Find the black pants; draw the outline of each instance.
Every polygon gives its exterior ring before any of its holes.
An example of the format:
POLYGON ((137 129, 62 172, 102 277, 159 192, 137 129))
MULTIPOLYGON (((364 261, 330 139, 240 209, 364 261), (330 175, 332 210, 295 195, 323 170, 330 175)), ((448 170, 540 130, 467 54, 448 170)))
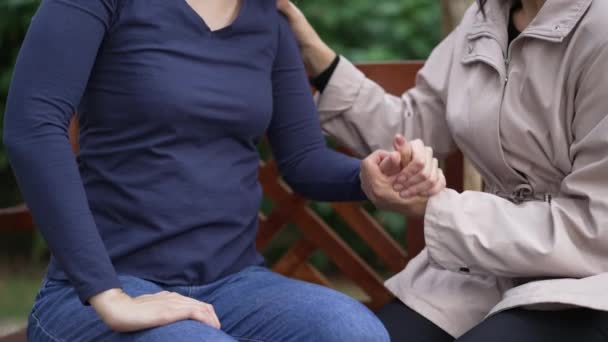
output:
POLYGON ((587 309, 577 309, 558 311, 535 311, 520 309, 513 309, 492 316, 456 340, 434 324, 399 301, 395 299, 376 313, 387 329, 393 342, 507 342, 604 342, 608 341, 608 312, 598 311, 587 309))

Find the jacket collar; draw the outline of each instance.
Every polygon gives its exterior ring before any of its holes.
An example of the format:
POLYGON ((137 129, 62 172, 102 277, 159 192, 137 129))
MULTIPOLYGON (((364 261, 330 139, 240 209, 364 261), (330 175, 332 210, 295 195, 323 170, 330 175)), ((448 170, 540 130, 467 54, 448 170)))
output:
MULTIPOLYGON (((561 42, 570 34, 589 8, 593 0, 547 0, 536 17, 522 33, 522 36, 528 36, 555 42, 561 42)), ((484 35, 491 36, 501 42, 505 42, 508 40, 507 31, 510 9, 512 6, 513 1, 493 0, 487 1, 486 15, 485 19, 481 13, 477 13, 472 26, 467 37, 471 40, 484 35)))

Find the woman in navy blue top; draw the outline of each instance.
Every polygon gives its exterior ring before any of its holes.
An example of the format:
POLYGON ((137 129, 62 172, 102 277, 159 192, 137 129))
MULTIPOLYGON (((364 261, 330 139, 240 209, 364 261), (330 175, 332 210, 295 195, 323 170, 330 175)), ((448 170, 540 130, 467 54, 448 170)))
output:
POLYGON ((29 334, 31 341, 165 341, 235 341, 383 341, 388 339, 384 328, 367 309, 354 300, 328 289, 283 278, 260 266, 263 261, 255 248, 257 215, 262 195, 258 181, 257 143, 266 131, 283 177, 294 190, 318 200, 364 200, 358 177, 360 162, 326 149, 296 44, 284 19, 277 14, 274 0, 45 0, 33 19, 16 65, 5 117, 5 143, 22 190, 36 222, 54 255, 30 317, 29 334), (80 152, 74 160, 66 134, 73 112, 79 112, 80 152))

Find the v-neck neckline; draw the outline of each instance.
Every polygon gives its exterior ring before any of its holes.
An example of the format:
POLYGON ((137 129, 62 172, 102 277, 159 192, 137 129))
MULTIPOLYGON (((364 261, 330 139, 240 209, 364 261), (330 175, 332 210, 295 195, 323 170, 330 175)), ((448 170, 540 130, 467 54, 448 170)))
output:
POLYGON ((240 0, 240 4, 238 12, 232 22, 225 26, 219 29, 213 30, 210 28, 204 18, 185 0, 177 0, 182 3, 189 15, 200 24, 205 33, 212 35, 220 35, 229 32, 241 21, 244 14, 248 5, 249 0, 240 0))

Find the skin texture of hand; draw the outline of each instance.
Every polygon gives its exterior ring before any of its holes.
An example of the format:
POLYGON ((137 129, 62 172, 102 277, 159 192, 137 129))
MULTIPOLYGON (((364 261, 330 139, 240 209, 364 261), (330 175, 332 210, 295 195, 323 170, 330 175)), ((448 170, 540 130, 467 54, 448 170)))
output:
POLYGON ((418 196, 429 197, 435 195, 445 187, 445 177, 442 170, 439 167, 437 159, 433 157, 433 150, 429 147, 425 146, 421 140, 415 140, 409 142, 399 135, 395 139, 395 150, 400 152, 401 156, 402 170, 396 179, 393 185, 393 189, 400 193, 400 197, 407 198, 418 195, 418 196))
POLYGON ((362 161, 360 176, 363 190, 371 201, 380 209, 403 213, 412 217, 423 217, 426 210, 426 204, 429 197, 420 197, 418 196, 406 199, 400 197, 399 193, 393 190, 393 184, 398 175, 388 176, 383 173, 380 167, 381 162, 390 156, 390 152, 380 150, 373 153, 362 161))
POLYGON ((403 213, 410 216, 421 217, 425 214, 428 198, 444 189, 446 185, 445 178, 437 162, 433 157, 431 149, 426 147, 421 141, 415 140, 410 143, 400 136, 396 136, 394 143, 395 151, 391 152, 379 150, 372 154, 362 162, 360 175, 363 189, 370 200, 379 208, 403 213), (403 187, 403 183, 407 183, 407 187, 403 187))
POLYGON ((300 47, 304 64, 310 77, 316 77, 326 69, 328 68, 337 55, 330 47, 325 44, 314 29, 307 20, 303 13, 290 1, 286 0, 277 0, 277 8, 286 16, 294 33, 296 39, 300 47))
POLYGON ((401 161, 401 156, 400 152, 396 151, 392 151, 385 154, 381 154, 382 159, 379 166, 381 171, 384 175, 391 176, 395 176, 399 174, 402 170, 401 161))
POLYGON ((100 317, 113 331, 122 332, 132 332, 165 325, 179 321, 189 319, 198 321, 219 329, 220 323, 213 306, 179 294, 165 291, 153 294, 132 298, 120 289, 110 289, 92 297, 89 301, 100 317))

